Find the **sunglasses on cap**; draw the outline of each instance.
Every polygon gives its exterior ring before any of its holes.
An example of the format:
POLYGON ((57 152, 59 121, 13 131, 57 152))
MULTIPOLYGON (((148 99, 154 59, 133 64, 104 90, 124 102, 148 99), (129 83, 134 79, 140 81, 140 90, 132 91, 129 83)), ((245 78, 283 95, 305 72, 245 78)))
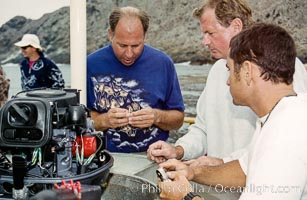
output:
POLYGON ((24 50, 27 49, 29 47, 33 47, 30 45, 26 46, 20 48, 24 50))

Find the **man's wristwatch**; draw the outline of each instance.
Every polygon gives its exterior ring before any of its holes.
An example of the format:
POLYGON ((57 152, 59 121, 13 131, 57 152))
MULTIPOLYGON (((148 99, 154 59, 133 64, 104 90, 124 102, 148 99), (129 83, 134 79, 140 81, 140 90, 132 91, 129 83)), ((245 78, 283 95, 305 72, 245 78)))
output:
POLYGON ((201 196, 193 192, 189 192, 183 199, 184 200, 191 200, 195 197, 201 197, 201 196))

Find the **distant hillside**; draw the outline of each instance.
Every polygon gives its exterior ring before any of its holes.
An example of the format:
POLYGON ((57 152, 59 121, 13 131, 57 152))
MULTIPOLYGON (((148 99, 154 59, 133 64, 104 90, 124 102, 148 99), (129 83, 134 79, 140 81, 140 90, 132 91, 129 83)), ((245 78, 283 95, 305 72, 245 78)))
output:
MULTIPOLYGON (((201 34, 198 23, 191 15, 193 8, 197 7, 202 0, 98 0, 87 0, 87 52, 89 53, 109 43, 106 31, 108 27, 107 19, 109 14, 113 7, 129 5, 136 6, 143 8, 150 14, 151 18, 149 32, 147 36, 147 43, 153 46, 165 51, 173 58, 174 62, 194 61, 205 62, 211 62, 209 53, 201 44, 201 34)), ((47 55, 57 63, 70 63, 69 20, 69 7, 64 7, 50 14, 46 14, 37 20, 30 20, 18 15, 0 27, 0 59, 1 63, 13 62, 15 63, 20 61, 21 56, 19 48, 15 47, 14 43, 20 39, 24 33, 34 33, 38 35, 47 55)), ((282 26, 288 30, 293 36, 297 43, 298 53, 299 57, 307 64, 307 6, 305 0, 248 0, 254 12, 254 18, 258 21, 264 21, 274 23, 282 26)))

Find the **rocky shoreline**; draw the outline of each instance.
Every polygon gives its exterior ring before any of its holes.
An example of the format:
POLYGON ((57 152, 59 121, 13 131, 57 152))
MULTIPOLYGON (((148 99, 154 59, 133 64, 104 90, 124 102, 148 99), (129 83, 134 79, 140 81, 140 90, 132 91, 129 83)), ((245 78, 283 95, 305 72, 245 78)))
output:
MULTIPOLYGON (((87 0, 87 53, 90 53, 99 48, 109 43, 107 32, 108 24, 107 19, 110 11, 116 6, 124 6, 128 5, 135 6, 145 9, 151 17, 150 27, 146 39, 147 43, 166 52, 171 56, 175 63, 190 61, 194 64, 212 63, 209 51, 201 46, 201 40, 202 36, 199 28, 198 21, 193 18, 191 13, 194 8, 199 6, 201 1, 197 0, 168 0, 162 1, 140 0, 123 0, 119 1, 109 0, 87 0)), ((24 33, 35 33, 41 38, 41 42, 48 56, 57 63, 70 63, 70 33, 69 26, 70 12, 68 7, 64 7, 52 13, 46 14, 39 19, 35 20, 27 19, 21 16, 16 16, 0 27, 0 60, 2 64, 11 62, 15 63, 19 62, 21 57, 20 50, 14 46, 14 43, 20 39, 24 33)), ((253 12, 255 21, 263 21, 280 25, 289 31, 296 41, 298 56, 304 63, 307 63, 307 17, 306 13, 307 7, 305 0, 286 1, 284 0, 248 0, 253 12)))

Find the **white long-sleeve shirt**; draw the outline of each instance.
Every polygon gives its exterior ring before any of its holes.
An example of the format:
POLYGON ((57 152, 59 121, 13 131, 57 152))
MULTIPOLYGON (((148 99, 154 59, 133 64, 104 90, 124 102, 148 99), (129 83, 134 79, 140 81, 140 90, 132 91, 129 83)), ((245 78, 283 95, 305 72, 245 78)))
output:
MULTIPOLYGON (((186 160, 196 158, 205 154, 215 157, 224 158, 224 162, 225 162, 239 158, 245 150, 244 148, 249 144, 253 135, 257 118, 255 114, 250 108, 243 106, 235 106, 227 84, 229 73, 226 67, 226 60, 220 58, 212 67, 208 75, 205 89, 204 90, 198 100, 197 105, 197 115, 194 124, 190 126, 187 134, 177 140, 175 146, 181 145, 184 150, 184 155, 182 159, 186 160)), ((296 92, 307 92, 307 73, 302 63, 296 58, 296 62, 294 78, 294 88, 296 92)))

